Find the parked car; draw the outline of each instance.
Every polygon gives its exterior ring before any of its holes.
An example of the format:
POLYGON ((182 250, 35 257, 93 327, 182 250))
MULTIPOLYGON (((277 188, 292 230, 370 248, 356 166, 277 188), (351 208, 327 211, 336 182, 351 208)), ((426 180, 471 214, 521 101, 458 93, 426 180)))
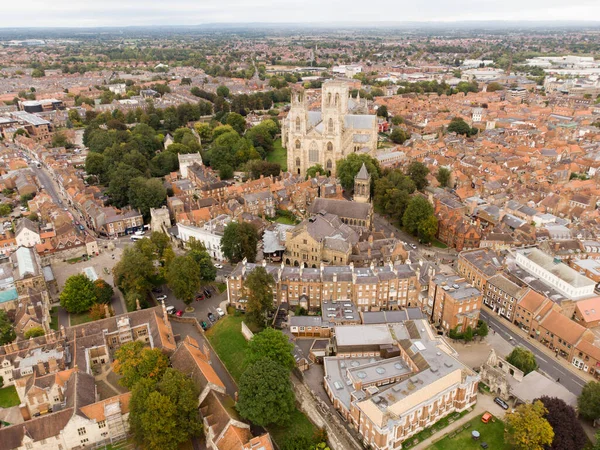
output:
POLYGON ((416 245, 411 243, 412 244, 409 244, 410 247, 414 249, 417 249, 417 246, 416 245))
POLYGON ((179 317, 181 317, 183 315, 184 311, 183 310, 179 310, 176 312, 176 316, 179 317))
POLYGON ((80 224, 79 226, 78 226, 81 231, 84 231, 85 230, 84 226, 80 224))
POLYGON ((222 267, 224 266, 218 263, 217 263, 213 265, 215 266, 215 268, 220 269, 224 268, 222 267))
POLYGON ((142 230, 138 230, 137 232, 136 230, 134 234, 138 236, 142 236, 146 233, 142 230))
POLYGON ((505 401, 498 397, 495 397, 494 400, 495 404, 496 403, 505 410, 508 410, 509 406, 505 401))
POLYGON ((169 305, 171 306, 167 306, 166 309, 167 313, 172 315, 173 314, 177 311, 176 310, 175 306, 169 305))
POLYGON ((163 295, 165 294, 161 295, 160 295, 156 297, 156 300, 161 301, 163 301, 167 299, 167 295, 163 295))
POLYGON ((215 321, 216 323, 216 319, 214 315, 210 312, 209 312, 207 316, 210 322, 214 323, 215 321))
POLYGON ((205 330, 208 328, 208 324, 204 321, 202 321, 201 324, 202 329, 205 330))
POLYGON ((225 312, 220 308, 216 308, 216 310, 219 316, 221 317, 225 316, 225 312))
POLYGON ((487 413, 484 413, 481 419, 482 422, 487 424, 492 418, 492 416, 489 412, 485 412, 487 413))
POLYGON ((203 291, 204 295, 208 298, 211 298, 212 295, 209 289, 208 288, 204 288, 203 291))
POLYGON ((197 293, 195 300, 197 301, 201 301, 205 299, 205 295, 203 293, 199 293, 198 295, 197 293))

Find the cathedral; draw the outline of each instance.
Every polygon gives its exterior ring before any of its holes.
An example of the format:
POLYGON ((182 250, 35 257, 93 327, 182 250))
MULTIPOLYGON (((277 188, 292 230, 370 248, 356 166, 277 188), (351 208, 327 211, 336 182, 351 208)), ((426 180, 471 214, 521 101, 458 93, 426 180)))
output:
POLYGON ((366 100, 350 98, 348 84, 341 81, 331 80, 323 83, 322 90, 321 111, 309 111, 304 91, 292 93, 291 109, 282 124, 282 144, 287 150, 287 166, 289 172, 300 175, 305 175, 308 168, 318 164, 334 176, 336 172, 336 162, 354 152, 376 154, 378 134, 376 115, 367 115, 366 100))

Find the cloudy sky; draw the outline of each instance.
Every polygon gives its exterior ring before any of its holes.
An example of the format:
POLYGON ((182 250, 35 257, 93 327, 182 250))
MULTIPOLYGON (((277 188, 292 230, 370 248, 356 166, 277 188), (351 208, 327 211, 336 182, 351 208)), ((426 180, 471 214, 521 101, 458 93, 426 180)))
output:
POLYGON ((284 22, 327 23, 343 21, 360 22, 395 21, 400 22, 413 21, 512 20, 587 20, 600 21, 600 0, 460 0, 396 1, 368 2, 361 0, 123 0, 3 0, 0 27, 57 26, 80 26, 175 25, 192 25, 205 23, 284 22))

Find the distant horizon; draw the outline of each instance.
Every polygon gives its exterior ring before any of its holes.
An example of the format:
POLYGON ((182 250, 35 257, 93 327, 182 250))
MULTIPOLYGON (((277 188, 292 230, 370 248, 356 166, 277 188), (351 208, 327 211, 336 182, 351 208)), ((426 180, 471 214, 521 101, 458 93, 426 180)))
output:
POLYGON ((506 0, 502 2, 482 2, 474 0, 457 0, 451 3, 439 0, 430 0, 426 2, 403 2, 369 5, 357 0, 305 0, 299 4, 283 0, 172 0, 168 3, 149 0, 80 0, 75 4, 70 0, 23 0, 19 2, 4 2, 2 14, 2 24, 19 24, 1 28, 107 28, 141 26, 202 26, 260 24, 281 25, 285 24, 322 27, 337 24, 344 26, 397 26, 401 24, 498 22, 537 23, 551 22, 592 23, 600 22, 600 3, 595 0, 573 0, 567 3, 561 0, 506 0))

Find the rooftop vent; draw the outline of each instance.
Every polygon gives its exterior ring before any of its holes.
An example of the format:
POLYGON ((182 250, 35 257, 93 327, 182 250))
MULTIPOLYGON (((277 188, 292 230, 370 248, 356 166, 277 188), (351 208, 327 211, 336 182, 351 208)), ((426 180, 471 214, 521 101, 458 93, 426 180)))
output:
POLYGON ((385 373, 386 372, 385 368, 381 367, 377 367, 379 368, 376 368, 376 372, 381 375, 385 373))
POLYGON ((360 379, 364 379, 368 376, 367 375, 364 371, 361 371, 357 373, 357 377, 360 379))

